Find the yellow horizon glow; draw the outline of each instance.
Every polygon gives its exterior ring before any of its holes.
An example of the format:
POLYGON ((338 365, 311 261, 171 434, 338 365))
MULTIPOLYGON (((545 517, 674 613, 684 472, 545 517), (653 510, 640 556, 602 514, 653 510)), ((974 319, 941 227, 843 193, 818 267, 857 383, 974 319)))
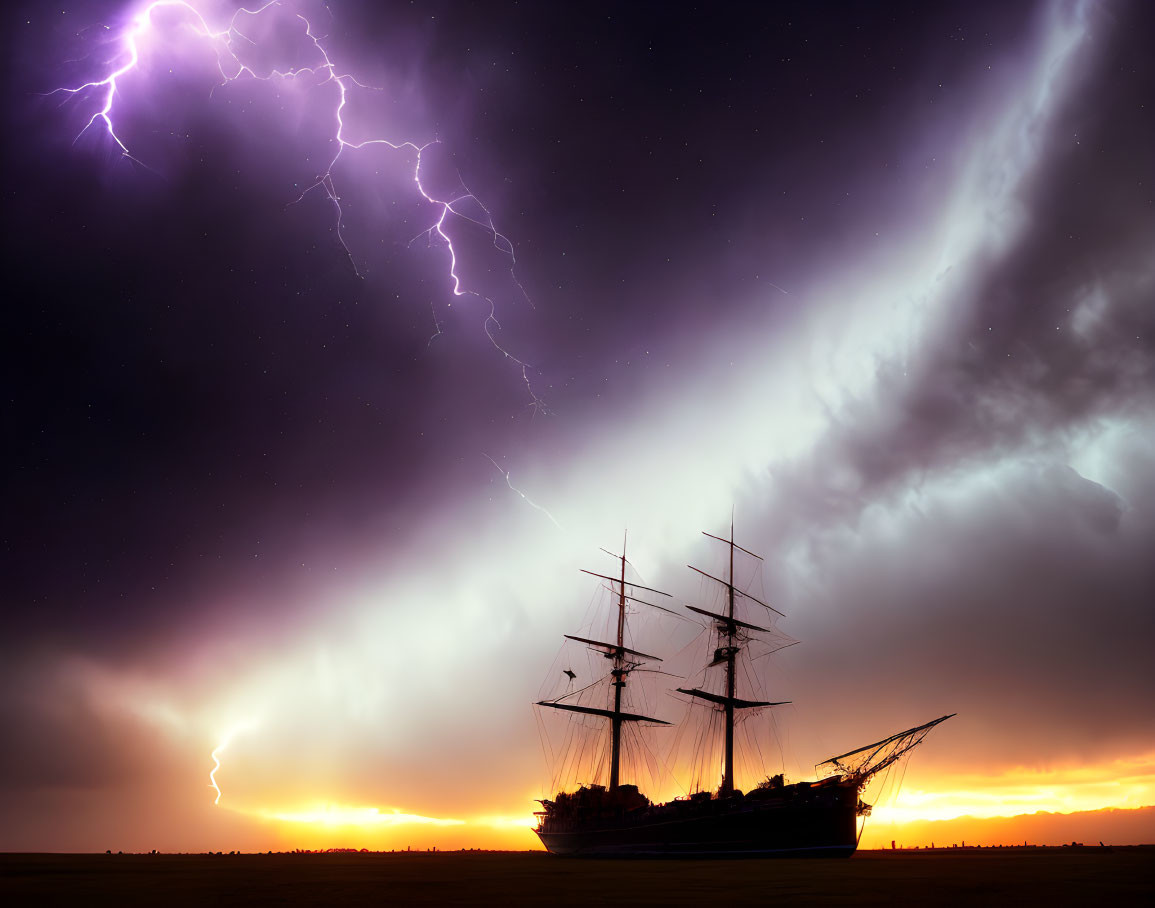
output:
POLYGON ((250 808, 230 808, 237 812, 263 819, 293 824, 311 824, 329 827, 367 827, 408 825, 461 826, 467 822, 461 819, 433 817, 407 813, 395 808, 385 809, 369 806, 353 806, 329 803, 288 809, 250 808))
POLYGON ((939 776, 931 785, 923 787, 902 787, 892 803, 876 806, 871 815, 876 822, 892 825, 970 817, 980 819, 1021 816, 1042 812, 1063 814, 1110 809, 1131 809, 1155 805, 1155 752, 1134 757, 1118 759, 1103 764, 1051 767, 1015 767, 993 775, 963 774, 939 776))
POLYGON ((537 817, 531 813, 520 815, 501 815, 487 814, 466 819, 428 816, 404 812, 398 808, 383 808, 372 806, 358 806, 327 802, 288 808, 256 808, 231 806, 226 809, 248 816, 281 823, 339 827, 368 828, 387 826, 392 827, 409 825, 455 827, 469 827, 502 830, 532 829, 537 823, 537 817))
POLYGON ((464 818, 429 816, 404 811, 400 809, 326 802, 318 802, 279 807, 229 807, 232 812, 259 822, 264 832, 253 830, 248 837, 251 847, 260 850, 352 848, 374 851, 416 850, 461 850, 474 849, 507 851, 544 850, 533 830, 537 818, 530 813, 524 815, 489 813, 464 818))
MULTIPOLYGON (((862 847, 886 847, 887 840, 920 823, 948 820, 1015 818, 1043 814, 1065 814, 1155 806, 1155 752, 1098 764, 1051 767, 1017 767, 994 774, 946 774, 899 791, 892 804, 880 804, 865 821, 862 847)), ((388 848, 404 841, 389 834, 411 828, 427 830, 418 839, 423 846, 498 849, 541 849, 541 845, 532 831, 537 819, 532 812, 487 813, 463 818, 430 816, 389 808, 343 804, 335 802, 315 802, 282 807, 228 807, 231 811, 275 824, 277 837, 319 848, 332 843, 334 833, 361 846, 388 848)), ((976 842, 984 836, 976 830, 976 842)))

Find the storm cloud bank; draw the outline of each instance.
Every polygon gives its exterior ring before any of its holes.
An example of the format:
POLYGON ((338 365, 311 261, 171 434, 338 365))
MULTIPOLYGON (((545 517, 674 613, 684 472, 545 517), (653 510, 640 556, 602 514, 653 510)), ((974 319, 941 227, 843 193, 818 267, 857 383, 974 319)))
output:
MULTIPOLYGON (((765 586, 797 645, 770 668, 791 768, 948 712, 959 712, 917 757, 930 773, 1048 763, 1095 765, 1155 750, 1149 654, 1155 631, 1155 229, 1151 11, 1141 3, 1054 3, 1003 10, 906 10, 899 29, 847 10, 834 24, 805 4, 736 27, 670 18, 656 36, 640 12, 615 20, 600 58, 583 37, 608 28, 592 7, 558 32, 519 8, 432 24, 400 9, 365 16, 365 28, 391 49, 386 12, 401 16, 402 62, 370 72, 405 83, 390 102, 407 125, 436 130, 516 243, 533 309, 512 308, 509 334, 525 333, 553 414, 527 411, 520 382, 475 327, 477 312, 440 309, 443 263, 393 234, 362 240, 372 275, 361 283, 308 216, 285 216, 281 189, 289 164, 254 177, 269 147, 192 129, 205 155, 170 187, 74 163, 48 107, 21 118, 51 150, 15 200, 29 262, 10 399, 16 443, 5 550, 12 563, 0 719, 16 743, 0 756, 6 836, 0 847, 105 847, 100 825, 120 805, 118 831, 166 836, 167 847, 206 847, 226 832, 261 847, 249 810, 282 812, 319 801, 398 808, 429 818, 524 808, 544 778, 529 706, 561 633, 572 633, 590 598, 576 571, 629 527, 631 559, 649 582, 689 599, 698 591, 682 565, 700 559, 696 533, 737 522, 740 543, 766 555, 765 586), (225 753, 223 812, 207 790, 210 752, 240 727, 225 753), (832 64, 849 59, 866 75, 851 92, 832 64), (715 29, 721 50, 695 57, 701 29, 715 29), (171 792, 175 833, 149 804, 171 792), (429 311, 444 331, 429 343, 429 311)), ((375 43, 338 22, 337 45, 361 54, 375 43)))

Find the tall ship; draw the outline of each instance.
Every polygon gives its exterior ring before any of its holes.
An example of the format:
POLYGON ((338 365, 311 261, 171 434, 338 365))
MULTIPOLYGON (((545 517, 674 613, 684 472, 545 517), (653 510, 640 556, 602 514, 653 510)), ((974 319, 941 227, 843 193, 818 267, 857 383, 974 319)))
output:
MULTIPOLYGON (((711 655, 702 672, 703 684, 676 688, 678 693, 711 711, 710 730, 721 740, 705 741, 722 773, 716 789, 699 790, 665 803, 652 803, 633 780, 623 778, 623 731, 649 726, 674 726, 673 722, 634 710, 627 695, 635 672, 665 673, 651 667, 662 659, 626 644, 628 607, 651 607, 676 615, 677 611, 641 598, 670 595, 628 580, 624 541, 617 576, 585 571, 608 585, 616 600, 615 632, 608 641, 568 634, 565 638, 605 658, 609 673, 584 686, 537 702, 537 706, 562 713, 594 730, 596 752, 608 758, 608 781, 602 758, 600 778, 541 801, 536 832, 549 853, 572 856, 848 857, 854 853, 870 806, 861 798, 867 783, 912 751, 936 725, 955 715, 947 715, 828 759, 815 766, 820 779, 788 783, 783 774, 767 775, 746 792, 737 787, 735 775, 735 724, 746 714, 757 715, 788 702, 752 698, 758 695, 743 689, 743 678, 751 686, 748 661, 740 671, 740 661, 750 646, 774 636, 773 619, 782 613, 735 583, 735 552, 760 561, 762 557, 736 544, 732 523, 729 538, 702 534, 728 546, 728 569, 721 578, 689 565, 721 594, 717 612, 689 604, 686 608, 699 622, 704 619, 711 634, 711 655), (761 609, 769 618, 756 624, 747 610, 761 609)), ((577 674, 566 669, 571 685, 577 674)))

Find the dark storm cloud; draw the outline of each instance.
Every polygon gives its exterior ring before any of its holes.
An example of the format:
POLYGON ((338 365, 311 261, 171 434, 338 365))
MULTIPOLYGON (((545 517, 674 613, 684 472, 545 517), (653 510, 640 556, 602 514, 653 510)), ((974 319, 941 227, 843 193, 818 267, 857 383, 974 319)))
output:
MULTIPOLYGON (((109 157, 98 125, 73 147, 70 139, 84 125, 85 111, 35 94, 65 77, 42 62, 62 45, 91 53, 91 42, 54 20, 30 14, 18 70, 12 172, 21 174, 5 206, 13 258, 23 262, 9 287, 14 306, 4 366, 6 451, 5 525, 6 591, 13 630, 93 649, 140 655, 196 614, 242 601, 256 613, 275 601, 279 622, 300 597, 289 594, 360 561, 363 539, 380 549, 399 548, 433 491, 491 479, 478 448, 506 449, 511 413, 529 418, 521 376, 486 339, 477 304, 444 310, 451 297, 445 249, 408 243, 428 222, 428 211, 415 211, 408 162, 369 160, 392 177, 347 200, 350 234, 372 238, 356 248, 366 278, 360 281, 333 235, 333 208, 319 193, 288 209, 286 205, 315 174, 325 144, 297 140, 332 112, 333 88, 298 121, 280 114, 270 85, 248 85, 234 98, 203 71, 163 96, 147 118, 126 118, 126 131, 157 173, 109 157)), ((422 120, 412 83, 436 50, 409 38, 437 27, 409 10, 378 50, 401 67, 407 88, 388 95, 389 129, 437 134, 436 124, 422 120)), ((67 23, 119 21, 120 3, 69 9, 67 23)))
MULTIPOLYGON (((1136 30, 1120 29, 1101 11, 1091 22, 1092 41, 1084 42, 1071 66, 1076 86, 1045 120, 1045 130, 1034 140, 1036 153, 1009 203, 1021 221, 1008 247, 997 240, 1000 227, 992 220, 989 241, 942 279, 952 289, 935 305, 943 314, 917 348, 879 366, 876 385, 833 414, 834 426, 806 470, 809 483, 834 478, 837 484, 813 495, 833 507, 842 498, 851 511, 883 493, 929 474, 1023 449, 1040 453, 1073 438, 1099 418, 1145 419, 1155 404, 1155 270, 1150 253, 1155 247, 1155 214, 1150 203, 1151 153, 1155 151, 1155 121, 1141 113, 1150 101, 1153 67, 1136 43, 1136 30)), ((1023 123, 1023 131, 1038 131, 1041 124, 1023 123)))
MULTIPOLYGON (((1145 664, 1155 625, 1150 606, 1155 590, 1148 554, 1155 540, 1150 480, 1138 489, 1134 505, 1063 466, 1011 465, 960 497, 924 496, 918 505, 863 519, 860 533, 837 533, 811 549, 803 569, 811 580, 804 598, 796 602, 790 627, 813 641, 806 659, 796 653, 799 688, 823 703, 854 677, 868 678, 876 697, 869 722, 878 724, 878 713, 890 714, 896 724, 925 713, 958 711, 964 732, 950 750, 930 759, 943 764, 1030 762, 1036 759, 1106 758, 1120 751, 1140 751, 1150 746, 1149 704, 1155 685, 1145 664)), ((1132 451, 1134 469, 1150 474, 1155 468, 1155 451, 1132 451)), ((868 722, 834 707, 838 719, 869 736, 868 722)))
MULTIPOLYGON (((912 199, 934 207, 943 173, 922 159, 943 153, 957 165, 972 146, 966 130, 1034 58, 1038 21, 1032 4, 820 7, 802 2, 673 15, 667 5, 365 5, 333 14, 334 45, 366 59, 366 81, 397 87, 381 96, 391 125, 436 136, 515 242, 536 311, 512 306, 498 314, 541 367, 556 420, 532 422, 519 377, 490 345, 468 300, 448 311, 444 255, 381 214, 393 187, 374 183, 367 211, 347 200, 367 278, 358 280, 332 235, 332 213, 321 198, 285 211, 301 162, 268 156, 292 130, 274 116, 245 132, 245 117, 204 98, 172 141, 170 120, 142 126, 174 168, 167 183, 71 144, 67 112, 30 95, 59 74, 32 62, 68 30, 37 12, 14 59, 23 61, 6 216, 15 257, 3 422, 9 438, 4 537, 8 651, 35 639, 157 674, 218 644, 210 714, 194 729, 179 783, 201 787, 231 692, 262 681, 252 639, 273 650, 301 612, 314 611, 320 629, 261 693, 294 715, 262 740, 287 742, 268 758, 291 776, 290 741, 302 738, 356 751, 346 788, 395 794, 371 735, 353 735, 346 702, 391 671, 405 690, 414 659, 437 665, 438 698, 418 705, 446 720, 464 708, 469 719, 391 741, 397 764, 431 789, 452 772, 466 738, 478 762, 519 767, 508 791, 524 785, 526 750, 508 758, 531 683, 508 656, 537 650, 541 604, 468 576, 479 548, 518 580, 535 547, 485 548, 506 524, 462 517, 479 488, 524 508, 483 452, 512 468, 536 458, 569 470, 576 436, 609 434, 606 401, 634 403, 635 369, 671 388, 685 350, 758 308, 804 305, 764 284, 837 268, 881 226, 903 226, 912 199), (315 692, 311 643, 334 625, 339 582, 367 562, 422 575, 421 594, 364 604, 381 650, 333 645, 349 686, 337 708, 315 692), (466 657, 413 653, 431 628, 388 623, 426 609, 433 549, 484 611, 466 657), (453 531, 432 540, 416 531, 434 516, 453 531)), ((847 718, 847 689, 866 678, 888 695, 854 708, 864 740, 883 730, 878 709, 892 709, 895 726, 958 708, 977 731, 1008 741, 999 757, 1137 738, 1152 689, 1136 667, 1150 638, 1151 448, 1126 436, 1108 446, 1113 478, 1079 476, 1064 464, 1064 446, 1108 422, 1149 438, 1152 343, 1151 75, 1146 6, 1108 4, 1092 23, 1096 47, 1046 124, 1016 195, 1022 229, 956 265, 943 311, 905 361, 884 363, 873 387, 841 407, 807 463, 749 489, 770 513, 762 534, 795 634, 807 643, 802 687, 847 718), (1090 718, 1073 732, 1066 703, 1090 718)), ((146 772, 142 752, 170 758, 139 719, 93 703, 62 679, 67 658, 11 667, 0 716, 15 742, 1 766, 17 789, 112 786, 146 772)), ((373 729, 390 728, 387 697, 367 700, 373 729)), ((635 494, 598 483, 585 506, 635 494)), ((667 453, 641 445, 614 455, 659 463, 667 453)), ((555 529, 529 510, 524 538, 555 529)), ((480 791, 491 770, 453 781, 480 791)))
POLYGON ((293 143, 296 124, 278 116, 265 85, 250 109, 247 94, 185 85, 187 97, 132 125, 167 180, 104 157, 94 136, 72 147, 79 111, 33 94, 62 77, 45 61, 84 53, 83 23, 119 20, 119 3, 72 8, 64 20, 31 14, 18 50, 14 172, 23 177, 7 207, 15 256, 33 265, 18 272, 7 425, 14 438, 5 537, 16 623, 33 633, 73 634, 77 645, 138 653, 223 600, 281 618, 292 605, 285 593, 362 563, 364 550, 397 550, 428 513, 501 478, 481 454, 533 458, 537 444, 599 429, 610 401, 630 401, 638 373, 670 360, 659 356, 728 316, 725 301, 765 290, 753 279, 768 256, 788 277, 803 272, 860 213, 842 203, 848 189, 871 188, 858 205, 885 213, 898 207, 916 156, 904 152, 912 115, 932 120, 944 103, 938 82, 961 85, 1021 46, 1030 9, 972 11, 959 22, 916 3, 881 21, 869 5, 825 12, 803 4, 671 16, 665 7, 376 5, 325 14, 336 52, 366 66, 365 80, 390 90, 351 98, 394 131, 443 138, 443 150, 515 240, 536 311, 517 298, 501 298, 502 341, 541 369, 542 393, 559 418, 535 421, 520 376, 483 335, 480 303, 461 299, 450 309, 443 250, 408 243, 421 227, 397 219, 386 168, 369 155, 372 192, 346 194, 351 242, 366 279, 358 281, 332 234, 332 210, 319 195, 287 211, 284 204, 316 168, 293 143))
POLYGON ((97 790, 154 778, 163 762, 158 756, 171 757, 164 735, 147 721, 116 704, 99 702, 90 684, 92 677, 76 660, 58 661, 52 654, 40 653, 35 659, 26 654, 8 659, 0 672, 0 726, 5 729, 5 746, 0 754, 0 789, 8 791, 97 790))
POLYGON ((1120 24, 1110 7, 1091 18, 1088 41, 1070 69, 1073 87, 1041 124, 1023 123, 1023 133, 1037 132, 1037 151, 1012 197, 1021 225, 1009 244, 999 242, 996 228, 978 255, 955 266, 965 270, 920 347, 880 366, 873 386, 839 410, 807 463, 780 471, 766 494, 774 539, 797 554, 788 572, 801 635, 822 635, 833 645, 801 669, 803 679, 829 698, 848 678, 867 675, 884 700, 912 708, 909 715, 958 710, 970 731, 947 758, 1012 760, 1110 754, 1115 748, 1151 746, 1148 707, 1155 689, 1146 654, 1155 636, 1155 578, 1149 555, 1155 548, 1155 447, 1155 212, 1150 199, 1155 123, 1149 115, 1155 72, 1138 36, 1144 29, 1120 24), (1066 464, 1090 464, 1086 478, 1066 464))
MULTIPOLYGON (((1079 79, 1079 60, 1073 62, 1075 84, 1038 138, 1039 155, 1013 199, 1023 209, 1021 232, 1010 248, 961 265, 975 273, 959 296, 948 303, 952 311, 943 334, 924 351, 907 409, 913 423, 942 419, 942 430, 925 433, 961 448, 964 438, 979 449, 1028 441, 1032 432, 1049 433, 1103 414, 1134 415, 1150 406, 1155 362, 1155 268, 1149 256, 1155 245, 1155 216, 1150 203, 1151 152, 1155 150, 1155 123, 1141 113, 1149 103, 1155 70, 1135 42, 1136 31, 1118 28, 1101 12, 1090 22, 1090 39, 1081 52, 1091 58, 1088 77, 1079 79), (1111 41, 1107 49, 1095 45, 1102 37, 1111 41)), ((918 451, 917 429, 910 448, 918 451)))

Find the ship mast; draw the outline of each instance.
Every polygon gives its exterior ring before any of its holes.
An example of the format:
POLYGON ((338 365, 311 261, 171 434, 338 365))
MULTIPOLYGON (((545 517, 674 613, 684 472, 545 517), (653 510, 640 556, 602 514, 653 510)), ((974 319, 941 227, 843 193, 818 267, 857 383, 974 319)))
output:
POLYGON ((622 693, 626 683, 625 678, 626 674, 624 645, 625 605, 626 534, 623 534, 623 551, 620 557, 621 576, 619 582, 618 596, 617 649, 613 655, 612 684, 614 688, 614 715, 611 721, 611 754, 610 791, 615 791, 619 787, 620 770, 621 729, 622 725, 621 712, 622 693))
POLYGON ((680 692, 721 705, 724 713, 724 755, 723 776, 718 793, 718 797, 728 797, 734 793, 734 725, 735 709, 782 705, 790 701, 771 702, 745 700, 737 697, 736 682, 736 657, 741 648, 738 641, 739 628, 768 632, 769 628, 764 628, 739 620, 735 616, 735 596, 740 595, 753 601, 778 614, 782 613, 748 593, 738 590, 734 584, 734 558, 736 548, 760 560, 761 557, 735 544, 734 525, 732 518, 730 538, 726 539, 703 532, 706 536, 727 543, 729 547, 729 566, 728 579, 722 580, 690 565, 691 569, 726 587, 727 603, 725 615, 720 615, 687 605, 691 611, 714 619, 722 646, 715 649, 712 665, 725 664, 725 695, 721 696, 699 689, 677 688, 680 692))
POLYGON ((734 615, 734 524, 732 515, 731 531, 729 543, 729 582, 727 586, 727 615, 730 620, 726 627, 727 644, 726 649, 726 690, 727 702, 725 706, 725 741, 724 772, 720 792, 722 796, 730 795, 734 790, 733 755, 734 709, 733 702, 735 695, 735 655, 734 636, 737 629, 733 623, 734 615))
POLYGON ((568 639, 583 643, 601 652, 603 656, 612 660, 610 676, 613 689, 613 710, 600 709, 553 701, 538 701, 537 705, 604 717, 610 719, 611 741, 610 791, 618 790, 620 784, 621 740, 622 723, 628 721, 641 721, 664 725, 671 723, 651 717, 622 711, 622 700, 627 676, 638 664, 639 659, 662 661, 658 658, 625 646, 626 599, 649 605, 653 604, 626 595, 626 587, 669 596, 665 592, 626 581, 626 538, 624 534, 622 555, 613 557, 620 559, 620 577, 613 577, 584 570, 582 572, 617 584, 617 603, 616 642, 609 643, 568 635, 564 635, 568 639))

